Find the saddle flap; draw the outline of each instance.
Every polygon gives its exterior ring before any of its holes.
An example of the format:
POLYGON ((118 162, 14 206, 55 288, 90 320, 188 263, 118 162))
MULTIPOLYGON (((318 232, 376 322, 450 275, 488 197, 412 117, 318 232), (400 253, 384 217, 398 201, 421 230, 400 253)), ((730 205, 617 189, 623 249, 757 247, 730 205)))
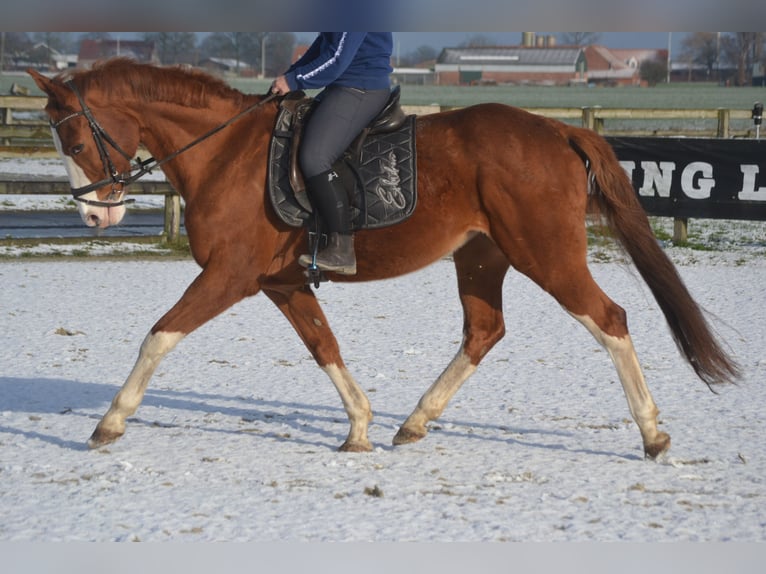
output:
POLYGON ((306 96, 304 92, 299 90, 287 94, 280 103, 280 109, 271 146, 272 157, 285 155, 288 159, 288 168, 287 175, 296 200, 308 213, 313 210, 308 196, 304 178, 298 164, 298 153, 304 124, 314 104, 314 99, 306 96), (284 150, 274 150, 275 140, 278 136, 285 139, 281 144, 290 150, 286 154, 284 150))

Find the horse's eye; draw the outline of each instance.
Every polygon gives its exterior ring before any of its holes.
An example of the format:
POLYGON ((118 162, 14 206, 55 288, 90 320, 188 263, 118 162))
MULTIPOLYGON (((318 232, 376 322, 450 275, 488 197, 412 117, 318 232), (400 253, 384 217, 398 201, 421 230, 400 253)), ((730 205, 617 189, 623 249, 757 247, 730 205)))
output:
POLYGON ((71 155, 76 155, 83 151, 84 147, 84 144, 78 144, 76 145, 71 147, 70 150, 71 155))

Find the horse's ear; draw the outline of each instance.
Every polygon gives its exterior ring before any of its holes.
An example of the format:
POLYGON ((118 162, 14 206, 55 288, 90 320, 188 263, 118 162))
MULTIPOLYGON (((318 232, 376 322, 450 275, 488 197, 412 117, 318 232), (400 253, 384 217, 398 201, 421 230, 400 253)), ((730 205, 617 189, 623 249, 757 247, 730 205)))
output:
POLYGON ((50 96, 56 97, 61 91, 64 86, 43 75, 35 69, 30 68, 26 71, 34 80, 38 87, 50 96))

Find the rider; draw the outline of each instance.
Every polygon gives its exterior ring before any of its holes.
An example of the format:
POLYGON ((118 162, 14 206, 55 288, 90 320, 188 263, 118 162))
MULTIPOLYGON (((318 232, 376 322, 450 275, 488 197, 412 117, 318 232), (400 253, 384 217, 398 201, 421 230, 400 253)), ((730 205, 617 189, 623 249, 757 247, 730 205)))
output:
MULTIPOLYGON (((352 275, 356 273, 356 265, 348 194, 333 166, 352 142, 383 108, 389 99, 392 46, 392 32, 321 32, 304 55, 272 82, 271 91, 282 96, 292 90, 325 88, 316 98, 317 104, 307 121, 299 154, 299 161, 312 205, 316 208, 328 232, 328 245, 316 255, 316 264, 319 269, 352 275)), ((312 255, 303 255, 298 259, 301 265, 308 267, 313 261, 312 255)))

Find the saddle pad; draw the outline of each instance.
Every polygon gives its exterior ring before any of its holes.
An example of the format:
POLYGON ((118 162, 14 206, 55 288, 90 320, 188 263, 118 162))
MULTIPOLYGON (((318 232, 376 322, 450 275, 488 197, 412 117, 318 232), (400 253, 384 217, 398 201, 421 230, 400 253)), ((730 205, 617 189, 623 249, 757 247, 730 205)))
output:
POLYGON ((395 131, 368 136, 364 141, 357 162, 352 157, 347 160, 352 170, 356 171, 358 184, 355 188, 353 223, 356 229, 370 229, 389 226, 407 219, 413 212, 417 203, 416 178, 415 116, 409 116, 401 127, 395 131))
MULTIPOLYGON (((352 223, 354 230, 385 227, 406 220, 413 212, 417 203, 416 177, 415 116, 409 116, 399 129, 391 132, 368 135, 359 147, 352 144, 355 151, 349 150, 342 159, 345 169, 337 170, 342 174, 350 172, 354 180, 351 184, 354 189, 352 204, 352 223)), ((291 141, 293 136, 291 128, 293 114, 290 110, 282 109, 277 119, 270 146, 268 174, 268 193, 275 211, 282 221, 293 227, 307 226, 312 216, 310 209, 298 202, 291 187, 289 178, 291 141)))

